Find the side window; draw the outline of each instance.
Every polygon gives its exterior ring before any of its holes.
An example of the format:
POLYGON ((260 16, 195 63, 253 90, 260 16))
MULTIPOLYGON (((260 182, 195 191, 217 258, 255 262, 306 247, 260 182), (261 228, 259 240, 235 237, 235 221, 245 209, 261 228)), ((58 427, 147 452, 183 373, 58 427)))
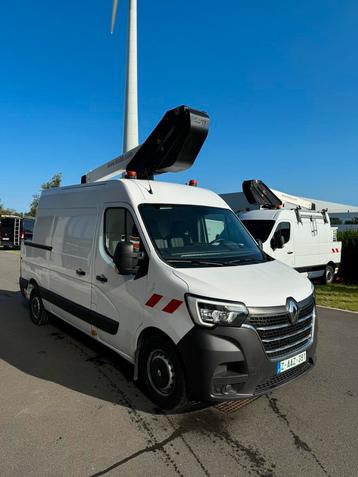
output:
POLYGON ((204 218, 205 222, 208 240, 209 243, 214 241, 215 239, 220 238, 220 236, 223 232, 225 227, 225 223, 223 219, 219 216, 208 216, 204 218))
POLYGON ((274 235, 277 237, 282 236, 284 240, 284 244, 285 243, 289 242, 290 238, 290 223, 288 222, 281 222, 277 227, 277 228, 274 235))
POLYGON ((63 236, 61 233, 61 238, 63 238, 62 249, 63 253, 71 255, 89 260, 90 258, 96 223, 96 215, 94 214, 90 214, 62 217, 56 222, 56 231, 60 231, 63 226, 63 236))
POLYGON ((137 227, 136 226, 130 213, 125 208, 110 208, 105 211, 104 230, 104 236, 105 248, 108 254, 113 257, 115 249, 118 243, 122 241, 128 241, 132 243, 135 248, 140 249, 140 239, 137 227))

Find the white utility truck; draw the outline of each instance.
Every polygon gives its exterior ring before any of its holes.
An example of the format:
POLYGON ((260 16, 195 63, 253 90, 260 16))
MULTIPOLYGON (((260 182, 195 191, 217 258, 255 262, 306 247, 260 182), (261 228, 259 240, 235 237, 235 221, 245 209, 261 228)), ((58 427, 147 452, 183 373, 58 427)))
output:
POLYGON ((337 228, 331 226, 327 210, 315 211, 315 204, 304 199, 270 189, 261 181, 257 180, 243 181, 243 191, 250 204, 260 205, 260 209, 239 213, 240 219, 255 239, 259 241, 262 245, 264 252, 303 273, 307 273, 309 278, 317 279, 326 284, 332 283, 340 263, 342 243, 337 241, 337 228))
POLYGON ((194 400, 207 402, 243 398, 268 392, 306 373, 314 366, 317 332, 316 311, 311 281, 291 268, 266 256, 226 203, 214 192, 196 187, 195 181, 182 185, 154 181, 152 176, 168 171, 184 170, 193 163, 207 135, 209 119, 206 114, 182 106, 168 112, 147 140, 133 151, 83 176, 82 184, 42 191, 32 242, 24 242, 22 249, 20 288, 29 301, 31 319, 37 326, 46 323, 49 313, 57 316, 114 350, 134 365, 134 378, 142 381, 151 399, 164 409, 183 408, 194 400), (119 180, 101 180, 123 170, 126 176, 119 180))

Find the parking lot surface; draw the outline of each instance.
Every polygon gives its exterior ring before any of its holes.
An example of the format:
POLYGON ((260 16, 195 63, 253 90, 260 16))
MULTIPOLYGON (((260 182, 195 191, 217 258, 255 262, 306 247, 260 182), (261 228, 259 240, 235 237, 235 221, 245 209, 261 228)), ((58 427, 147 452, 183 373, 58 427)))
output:
POLYGON ((191 476, 257 476, 266 477, 285 476, 358 476, 358 314, 319 309, 318 364, 310 374, 266 396, 261 397, 240 408, 222 405, 183 414, 164 414, 149 401, 131 380, 131 367, 113 353, 84 335, 57 320, 44 327, 36 327, 30 322, 26 303, 18 290, 19 254, 0 250, 0 477, 17 476, 191 476))

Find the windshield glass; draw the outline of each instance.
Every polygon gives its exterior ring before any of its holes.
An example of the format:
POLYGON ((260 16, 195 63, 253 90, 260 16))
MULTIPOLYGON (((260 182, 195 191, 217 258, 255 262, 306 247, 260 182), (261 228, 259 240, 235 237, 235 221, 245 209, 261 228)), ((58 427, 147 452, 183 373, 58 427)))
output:
POLYGON ((142 204, 139 208, 150 237, 162 259, 174 266, 184 267, 201 266, 213 266, 236 265, 261 262, 266 260, 260 249, 244 228, 238 218, 231 210, 204 206, 182 205, 142 204))
POLYGON ((269 236, 272 229, 275 223, 275 220, 242 220, 242 222, 256 240, 260 240, 263 242, 265 242, 269 236))

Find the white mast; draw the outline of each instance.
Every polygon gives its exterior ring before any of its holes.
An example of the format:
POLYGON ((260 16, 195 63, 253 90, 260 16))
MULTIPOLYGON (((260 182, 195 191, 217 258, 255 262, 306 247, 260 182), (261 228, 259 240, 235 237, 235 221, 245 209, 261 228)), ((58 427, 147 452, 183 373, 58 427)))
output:
MULTIPOLYGON (((128 42, 127 65, 125 104, 124 130, 123 147, 123 152, 126 153, 130 150, 138 146, 138 96, 137 63, 137 0, 129 0, 128 33, 128 42)), ((111 33, 113 33, 114 29, 118 5, 118 0, 113 0, 112 18, 111 27, 111 33)))

